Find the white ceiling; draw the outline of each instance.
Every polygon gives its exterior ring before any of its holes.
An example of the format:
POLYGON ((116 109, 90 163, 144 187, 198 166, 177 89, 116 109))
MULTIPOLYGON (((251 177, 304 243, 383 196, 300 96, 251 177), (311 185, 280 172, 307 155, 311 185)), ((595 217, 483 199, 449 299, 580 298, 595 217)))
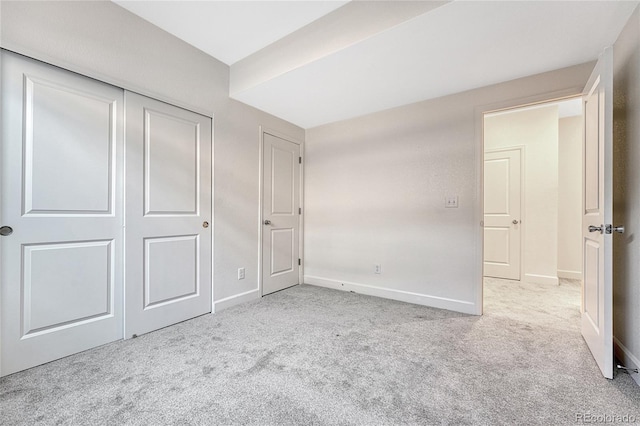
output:
POLYGON ((170 1, 111 0, 124 8, 229 65, 265 47, 275 41, 344 5, 347 1, 218 1, 205 0, 193 1, 188 0, 170 1))
MULTIPOLYGON (((380 27, 379 32, 367 35, 356 43, 352 41, 336 48, 326 49, 313 60, 287 68, 229 96, 303 127, 308 128, 381 110, 594 60, 605 46, 612 45, 638 2, 615 1, 454 1, 410 17, 398 25, 380 27)), ((254 2, 183 1, 149 2, 116 1, 124 7, 228 64, 241 60, 245 63, 269 50, 268 45, 285 36, 306 36, 303 27, 329 13, 334 12, 315 22, 316 26, 331 16, 339 18, 345 2, 268 1, 254 2)), ((284 50, 260 56, 260 61, 283 61, 284 56, 291 53, 284 50)), ((357 23, 350 21, 344 32, 353 31, 357 23)), ((319 38, 316 43, 329 43, 319 38)))

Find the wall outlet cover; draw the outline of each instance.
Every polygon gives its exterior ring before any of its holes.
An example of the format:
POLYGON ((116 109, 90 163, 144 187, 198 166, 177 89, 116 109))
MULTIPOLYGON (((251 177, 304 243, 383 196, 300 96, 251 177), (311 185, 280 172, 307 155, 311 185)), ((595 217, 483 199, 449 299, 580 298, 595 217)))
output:
POLYGON ((458 208, 458 196, 449 196, 445 198, 445 208, 458 208))

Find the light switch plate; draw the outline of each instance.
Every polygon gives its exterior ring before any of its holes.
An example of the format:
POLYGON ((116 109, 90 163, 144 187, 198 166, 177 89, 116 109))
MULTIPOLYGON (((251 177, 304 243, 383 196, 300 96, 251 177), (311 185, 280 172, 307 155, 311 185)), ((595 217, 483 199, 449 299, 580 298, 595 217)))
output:
POLYGON ((239 268, 238 271, 238 280, 241 280, 245 278, 245 268, 239 268))
POLYGON ((449 196, 445 198, 445 208, 458 208, 458 196, 449 196))

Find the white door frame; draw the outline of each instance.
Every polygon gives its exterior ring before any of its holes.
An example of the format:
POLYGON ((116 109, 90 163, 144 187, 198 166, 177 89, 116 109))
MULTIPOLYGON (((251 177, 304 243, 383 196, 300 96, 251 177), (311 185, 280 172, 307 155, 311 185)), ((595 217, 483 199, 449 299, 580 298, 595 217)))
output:
MULTIPOLYGON (((512 145, 514 146, 504 147, 483 151, 483 169, 484 167, 484 154, 491 153, 496 153, 516 150, 520 152, 520 234, 520 244, 519 251, 520 263, 519 280, 523 281, 524 278, 525 262, 523 250, 525 238, 525 228, 527 224, 525 212, 525 197, 526 197, 524 181, 526 175, 525 171, 526 165, 526 147, 523 145, 512 145)), ((483 196, 484 194, 484 178, 483 180, 483 196)), ((484 219, 484 203, 483 205, 483 221, 484 219)), ((483 253, 483 265, 484 263, 484 251, 483 253)), ((483 204, 484 197, 482 197, 482 202, 483 204)), ((483 235, 483 244, 484 242, 484 233, 483 235)))
POLYGON ((299 233, 299 245, 298 256, 301 261, 299 269, 299 284, 303 284, 304 270, 304 213, 305 215, 304 206, 304 143, 290 136, 261 125, 259 127, 259 201, 258 212, 259 214, 258 227, 258 292, 262 298, 263 292, 263 282, 262 275, 263 263, 262 259, 263 251, 262 247, 263 233, 263 192, 264 178, 263 173, 264 151, 264 133, 269 134, 300 146, 300 156, 303 160, 300 164, 300 180, 299 185, 300 205, 302 212, 298 215, 299 233))
POLYGON ((483 270, 484 256, 483 250, 484 244, 484 231, 482 226, 484 217, 484 115, 490 113, 523 107, 580 97, 582 96, 582 86, 558 91, 548 92, 527 97, 501 101, 495 103, 477 106, 475 109, 476 183, 477 204, 476 219, 478 226, 476 234, 476 276, 474 293, 475 295, 476 315, 483 315, 483 280, 484 274, 483 270))

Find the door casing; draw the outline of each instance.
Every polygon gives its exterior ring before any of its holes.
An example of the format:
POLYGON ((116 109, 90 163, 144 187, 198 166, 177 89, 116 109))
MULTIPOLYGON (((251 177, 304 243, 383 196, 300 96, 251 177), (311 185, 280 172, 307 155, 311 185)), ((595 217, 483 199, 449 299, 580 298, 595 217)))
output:
MULTIPOLYGON (((532 96, 507 100, 489 104, 481 105, 475 108, 476 145, 476 192, 478 196, 478 206, 476 212, 476 222, 478 226, 476 234, 476 248, 475 295, 476 315, 483 315, 483 310, 484 246, 484 231, 483 227, 484 215, 484 132, 484 116, 487 114, 512 109, 565 100, 582 96, 582 88, 575 88, 549 92, 532 96)), ((524 262, 521 262, 521 275, 524 268, 524 262)), ((523 215, 523 223, 525 219, 523 215)))

